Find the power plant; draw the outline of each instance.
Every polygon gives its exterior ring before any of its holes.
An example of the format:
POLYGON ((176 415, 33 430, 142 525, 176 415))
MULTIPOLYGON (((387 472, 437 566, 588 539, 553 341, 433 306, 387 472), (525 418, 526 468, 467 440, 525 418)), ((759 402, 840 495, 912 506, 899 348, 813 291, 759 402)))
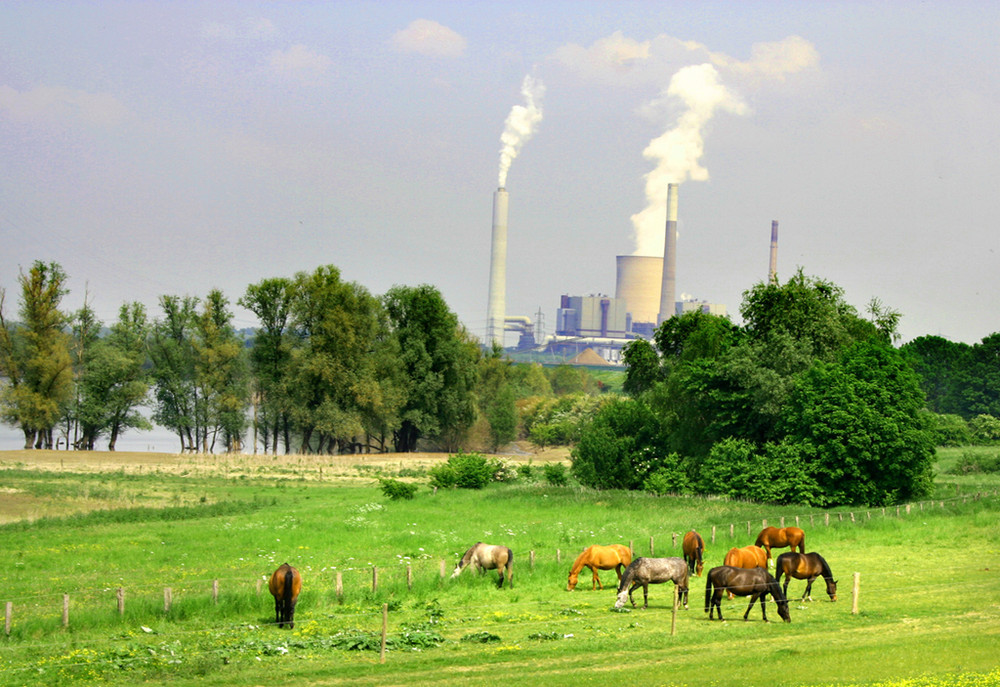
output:
MULTIPOLYGON (((609 363, 620 363, 622 349, 629 341, 639 338, 651 339, 657 326, 674 315, 696 310, 722 316, 726 315, 726 306, 695 299, 685 295, 678 299, 676 291, 678 184, 669 183, 666 204, 666 220, 663 255, 616 255, 616 274, 615 295, 593 294, 587 296, 563 294, 557 312, 555 334, 544 337, 537 336, 531 318, 524 316, 507 316, 505 310, 507 232, 509 196, 504 186, 494 192, 486 345, 504 344, 504 331, 520 333, 518 350, 545 350, 560 354, 579 353, 590 347, 609 363)), ((777 222, 773 220, 768 280, 776 281, 777 222)))

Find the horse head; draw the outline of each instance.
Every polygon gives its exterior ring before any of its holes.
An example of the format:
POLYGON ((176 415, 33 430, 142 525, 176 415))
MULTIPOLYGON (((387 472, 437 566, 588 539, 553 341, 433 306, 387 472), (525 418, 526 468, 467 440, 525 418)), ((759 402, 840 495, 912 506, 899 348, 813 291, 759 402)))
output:
POLYGON ((571 572, 568 577, 567 591, 573 591, 578 582, 578 573, 571 572))
POLYGON ((837 600, 837 580, 830 578, 826 580, 827 592, 830 597, 831 601, 834 602, 837 600))
POLYGON ((626 587, 623 591, 618 592, 614 608, 619 609, 623 607, 625 603, 628 598, 628 588, 626 587))

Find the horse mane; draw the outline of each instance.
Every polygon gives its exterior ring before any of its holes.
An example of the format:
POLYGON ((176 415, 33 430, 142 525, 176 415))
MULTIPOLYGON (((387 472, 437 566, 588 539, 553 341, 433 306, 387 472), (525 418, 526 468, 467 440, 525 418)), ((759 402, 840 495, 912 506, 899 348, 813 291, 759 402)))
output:
POLYGON ((624 590, 628 589, 632 582, 635 576, 635 572, 638 567, 639 562, 643 560, 642 557, 634 559, 626 568, 623 574, 617 590, 618 595, 624 590))
POLYGON ((832 571, 829 565, 825 559, 819 553, 815 553, 816 556, 821 566, 821 574, 824 579, 833 579, 832 571))
POLYGON ((473 554, 478 547, 482 545, 482 542, 477 542, 465 552, 459 564, 459 568, 463 568, 468 565, 472 558, 473 554))
POLYGON ((589 551, 591 547, 587 547, 584 551, 580 553, 578 557, 575 560, 570 570, 570 574, 579 574, 582 570, 585 564, 584 560, 588 550, 589 551))

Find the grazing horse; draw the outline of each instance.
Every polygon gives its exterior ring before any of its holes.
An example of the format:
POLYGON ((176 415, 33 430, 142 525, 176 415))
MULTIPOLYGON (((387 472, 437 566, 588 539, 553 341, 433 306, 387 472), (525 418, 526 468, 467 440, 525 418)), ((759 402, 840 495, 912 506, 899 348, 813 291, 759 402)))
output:
POLYGON ((298 596, 301 590, 302 579, 298 570, 287 563, 283 563, 271 576, 268 584, 269 590, 275 600, 276 622, 281 629, 286 622, 290 628, 294 628, 294 614, 298 596))
POLYGON ((620 583, 623 570, 631 563, 632 557, 629 547, 617 544, 608 546, 594 545, 587 547, 577 558, 572 566, 568 578, 567 590, 572 591, 578 583, 578 575, 584 567, 590 568, 593 578, 593 589, 604 588, 599 578, 598 570, 607 570, 614 569, 620 583))
POLYGON ((719 619, 723 620, 721 609, 721 600, 724 590, 740 596, 751 596, 750 602, 744 615, 744 620, 748 619, 749 612, 756 601, 760 599, 763 620, 767 623, 765 602, 767 594, 771 595, 777 606, 779 614, 785 622, 791 622, 787 601, 776 579, 764 568, 747 569, 728 566, 721 566, 710 569, 706 582, 705 611, 709 613, 709 620, 713 619, 715 608, 719 613, 719 619))
POLYGON ((478 542, 467 550, 457 565, 451 577, 455 578, 468 566, 483 574, 486 570, 496 569, 499 575, 498 588, 503 588, 505 573, 509 582, 509 587, 513 588, 513 553, 507 546, 486 544, 478 542))
POLYGON ((775 562, 776 578, 780 582, 782 575, 786 575, 783 591, 787 597, 788 582, 792 578, 808 580, 802 599, 812 601, 811 592, 811 586, 817 577, 822 576, 826 583, 826 590, 832 601, 836 601, 837 582, 833 577, 829 564, 819 553, 814 552, 806 554, 789 552, 779 555, 775 562))
POLYGON ((678 597, 687 609, 689 573, 687 563, 682 559, 677 557, 663 558, 652 558, 640 557, 632 561, 625 571, 617 589, 617 597, 614 607, 619 609, 624 605, 626 598, 635 606, 631 591, 642 585, 644 596, 644 608, 648 608, 648 585, 673 581, 678 590, 678 597))
POLYGON ((690 572, 694 572, 697 576, 701 576, 703 569, 703 555, 705 547, 704 540, 697 532, 692 530, 685 534, 682 545, 684 559, 688 564, 690 572))
MULTIPOLYGON (((729 566, 747 569, 767 567, 767 559, 766 552, 758 546, 750 545, 739 548, 732 548, 727 553, 724 560, 724 565, 729 566)), ((727 597, 732 600, 735 596, 730 592, 727 597)))
POLYGON ((766 527, 759 534, 755 542, 756 546, 762 547, 766 550, 768 565, 771 561, 771 548, 783 548, 788 546, 793 553, 797 547, 799 553, 805 553, 804 546, 805 534, 803 530, 796 527, 777 528, 773 527, 766 527))

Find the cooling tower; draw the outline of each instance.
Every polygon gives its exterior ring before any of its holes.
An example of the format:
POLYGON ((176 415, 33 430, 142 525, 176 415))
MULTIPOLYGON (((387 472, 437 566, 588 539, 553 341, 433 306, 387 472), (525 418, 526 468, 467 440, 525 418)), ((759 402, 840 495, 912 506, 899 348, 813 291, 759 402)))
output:
POLYGON ((656 256, 629 256, 616 256, 617 276, 615 297, 624 300, 633 322, 656 323, 660 304, 660 291, 663 272, 663 258, 656 256))
POLYGON ((769 268, 768 283, 777 283, 776 265, 777 259, 778 221, 774 220, 773 219, 771 227, 770 253, 769 268))
POLYGON ((675 284, 676 278, 676 250, 678 186, 675 182, 668 185, 666 225, 660 296, 657 324, 661 323, 674 315, 676 311, 675 284))
POLYGON ((508 207, 508 194, 503 186, 494 192, 493 206, 491 254, 487 320, 486 345, 491 345, 495 342, 503 346, 504 340, 505 311, 506 266, 508 207))

